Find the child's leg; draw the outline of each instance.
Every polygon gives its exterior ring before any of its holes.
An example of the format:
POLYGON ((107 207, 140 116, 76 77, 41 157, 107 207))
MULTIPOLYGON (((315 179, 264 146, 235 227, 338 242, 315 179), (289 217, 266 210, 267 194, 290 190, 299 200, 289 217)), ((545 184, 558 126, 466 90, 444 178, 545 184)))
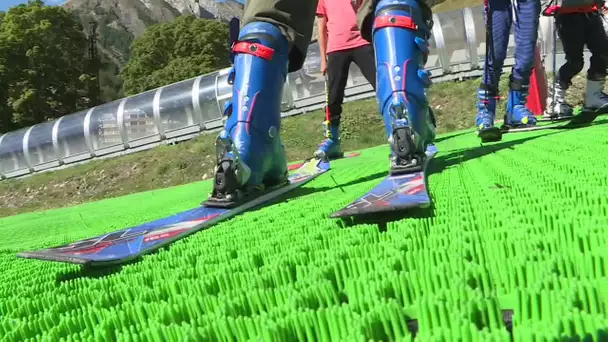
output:
POLYGON ((526 107, 527 97, 529 93, 530 76, 534 65, 540 13, 540 0, 517 0, 516 15, 517 13, 517 22, 514 27, 515 45, 515 63, 510 79, 510 88, 507 106, 507 114, 505 118, 505 124, 512 126, 524 126, 533 125, 537 122, 533 113, 526 107))
POLYGON ((571 84, 572 78, 581 71, 584 64, 583 56, 584 40, 580 39, 580 36, 584 35, 584 28, 585 18, 583 13, 573 13, 571 14, 563 14, 555 16, 556 24, 566 56, 566 61, 559 70, 558 74, 554 76, 557 80, 553 94, 555 101, 550 104, 553 113, 561 117, 573 115, 573 109, 567 102, 565 98, 568 89, 571 84))
POLYGON ((494 127, 494 122, 496 106, 496 97, 498 94, 498 86, 507 52, 509 37, 509 33, 512 23, 512 5, 510 0, 489 0, 489 17, 485 15, 486 25, 486 30, 489 30, 491 35, 491 42, 486 42, 489 46, 488 53, 486 57, 484 71, 483 79, 478 91, 478 111, 476 119, 476 125, 479 131, 483 131, 494 127))
POLYGON ((605 83, 608 54, 608 38, 601 17, 598 13, 588 14, 586 21, 584 37, 586 37, 586 43, 592 55, 590 60, 591 64, 587 74, 587 91, 585 99, 585 107, 591 109, 598 110, 601 112, 608 112, 608 96, 603 91, 605 83))
POLYGON ((376 87, 376 73, 375 56, 374 51, 372 45, 366 45, 354 49, 353 54, 353 59, 355 63, 359 68, 363 75, 373 88, 375 91, 376 87))
POLYGON ((319 145, 317 150, 315 151, 314 156, 321 159, 332 159, 341 157, 343 154, 340 147, 340 122, 345 89, 349 75, 348 71, 352 60, 352 51, 346 50, 344 51, 337 51, 329 53, 327 59, 327 87, 326 91, 327 101, 325 109, 326 113, 325 126, 325 135, 324 139, 319 145))
POLYGON ((583 53, 585 40, 581 38, 585 35, 585 31, 586 13, 573 13, 571 14, 564 14, 556 16, 556 23, 566 57, 566 61, 559 70, 558 75, 558 83, 562 88, 566 89, 571 85, 571 81, 582 69, 584 65, 583 53))

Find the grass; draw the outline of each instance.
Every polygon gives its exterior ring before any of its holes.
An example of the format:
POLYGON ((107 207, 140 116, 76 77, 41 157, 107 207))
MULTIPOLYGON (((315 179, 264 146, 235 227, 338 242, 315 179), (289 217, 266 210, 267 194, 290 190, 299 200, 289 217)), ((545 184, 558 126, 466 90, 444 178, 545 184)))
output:
MULTIPOLYGON (((71 206, 95 200, 120 196, 132 193, 190 183, 212 178, 215 158, 215 134, 204 134, 190 141, 175 145, 163 146, 134 154, 104 160, 100 160, 54 172, 44 173, 18 180, 7 180, 0 182, 0 217, 26 212, 71 206)), ((433 85, 429 92, 429 99, 436 116, 439 134, 473 127, 476 109, 476 91, 480 79, 458 82, 446 82, 433 85)), ((345 104, 342 128, 343 145, 346 151, 357 150, 385 143, 383 123, 378 111, 375 98, 345 104)), ((320 110, 302 115, 287 118, 283 121, 282 136, 287 149, 288 159, 294 161, 309 158, 323 137, 322 122, 325 116, 320 110)), ((580 95, 584 90, 582 76, 575 79, 575 86, 569 96, 572 104, 580 103, 580 95)), ((502 95, 506 97, 507 81, 506 75, 501 85, 502 95)), ((207 193, 199 193, 198 199, 207 198, 207 193)))
POLYGON ((608 336, 608 261, 606 257, 608 214, 606 170, 608 159, 599 157, 608 153, 608 119, 598 118, 593 126, 574 130, 551 130, 505 135, 502 142, 481 145, 471 129, 438 137, 439 153, 430 168, 429 185, 434 201, 434 208, 356 222, 327 219, 329 215, 370 189, 386 174, 388 149, 386 145, 363 150, 361 156, 332 162, 332 170, 304 186, 290 199, 241 215, 195 234, 133 264, 98 271, 82 269, 73 265, 15 258, 19 251, 53 246, 153 220, 194 207, 212 186, 208 180, 53 210, 0 218, 0 341, 32 340, 83 340, 152 341, 195 340, 262 340, 283 341, 306 340, 413 340, 412 325, 417 324, 416 340, 509 341, 512 333, 516 341, 547 340, 605 340, 608 336), (505 312, 513 312, 512 328, 503 318, 505 312))

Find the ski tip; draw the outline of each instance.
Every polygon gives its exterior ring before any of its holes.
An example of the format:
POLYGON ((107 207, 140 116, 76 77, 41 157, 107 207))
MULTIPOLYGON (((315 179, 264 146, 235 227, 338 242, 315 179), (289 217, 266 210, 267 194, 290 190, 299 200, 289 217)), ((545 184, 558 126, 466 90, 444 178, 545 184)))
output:
POLYGON ((333 213, 328 217, 332 219, 337 219, 349 217, 356 215, 357 214, 351 213, 347 210, 340 210, 333 213))
POLYGON ((334 219, 338 219, 352 217, 373 217, 379 219, 385 217, 384 215, 393 215, 396 213, 400 213, 406 216, 408 211, 414 211, 420 209, 428 209, 431 205, 431 201, 430 200, 413 203, 389 206, 378 206, 362 209, 352 209, 344 208, 333 213, 328 217, 334 219))
POLYGON ((553 115, 555 116, 543 116, 537 119, 537 122, 542 123, 555 123, 572 120, 573 117, 571 116, 559 116, 553 115))
POLYGON ((288 170, 290 171, 301 170, 305 170, 313 165, 317 168, 323 171, 329 170, 331 165, 330 161, 324 160, 314 157, 308 159, 298 163, 293 164, 288 166, 288 170))
POLYGON ((568 126, 578 126, 590 124, 600 115, 596 112, 592 111, 583 111, 573 117, 567 125, 568 126))
POLYGON ((327 160, 317 158, 313 157, 305 161, 297 170, 304 170, 315 169, 319 169, 323 171, 326 171, 330 169, 330 162, 327 160))
POLYGON ((17 257, 27 259, 38 259, 47 260, 46 254, 34 251, 26 251, 16 254, 17 257))
POLYGON ((32 251, 26 252, 21 252, 17 254, 17 257, 28 259, 35 259, 45 261, 59 262, 66 263, 81 265, 86 266, 90 264, 90 260, 75 257, 71 257, 66 255, 60 255, 48 253, 32 251))
POLYGON ((16 257, 28 259, 26 258, 32 258, 29 255, 30 252, 21 252, 16 254, 16 257))

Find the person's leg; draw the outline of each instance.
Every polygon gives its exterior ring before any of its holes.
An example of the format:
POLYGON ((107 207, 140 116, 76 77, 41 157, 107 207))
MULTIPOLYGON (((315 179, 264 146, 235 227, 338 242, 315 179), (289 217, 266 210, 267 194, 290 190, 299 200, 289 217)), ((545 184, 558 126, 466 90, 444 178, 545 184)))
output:
POLYGON ((585 41, 582 37, 585 33, 585 29, 586 13, 572 13, 570 14, 564 14, 556 16, 556 24, 562 44, 565 55, 566 61, 560 68, 557 75, 559 84, 566 88, 569 87, 574 76, 578 74, 583 68, 584 64, 583 53, 585 41))
POLYGON ((354 63, 358 66, 361 72, 366 79, 370 84, 373 88, 375 92, 376 88, 376 70, 374 50, 372 45, 364 45, 353 50, 353 59, 354 63))
POLYGON ((317 1, 267 0, 253 0, 246 2, 242 28, 234 48, 234 64, 229 78, 233 83, 233 94, 231 100, 226 107, 225 113, 228 117, 224 128, 217 138, 217 162, 214 189, 209 202, 218 205, 229 206, 237 204, 239 200, 254 192, 262 191, 266 187, 287 182, 287 162, 280 135, 281 123, 281 103, 284 83, 288 71, 296 71, 301 68, 311 35, 317 1))
POLYGON ((587 85, 585 101, 585 109, 597 110, 602 113, 608 112, 608 95, 603 92, 606 79, 606 71, 608 59, 608 38, 603 25, 602 17, 598 13, 588 14, 586 20, 585 31, 586 43, 588 48, 592 54, 590 61, 590 67, 587 74, 587 85))
MULTIPOLYGON (((378 0, 354 0, 357 8, 357 26, 360 31, 363 38, 372 43, 372 33, 376 7, 378 3, 378 0)), ((417 4, 422 14, 422 20, 425 24, 429 33, 432 28, 433 24, 432 18, 433 14, 431 9, 425 1, 418 1, 417 4)), ((375 63, 374 66, 374 76, 366 77, 371 84, 371 79, 377 84, 377 77, 375 63)), ((431 107, 429 107, 429 112, 433 126, 436 126, 435 118, 431 107)), ((428 54, 426 53, 422 55, 422 66, 426 65, 428 54)), ((375 90, 377 90, 376 84, 372 84, 375 90)), ((365 71, 362 71, 365 76, 365 71)))
POLYGON ((510 126, 521 127, 532 126, 536 124, 536 119, 533 114, 526 106, 527 97, 529 93, 530 78, 534 65, 536 53, 536 48, 541 7, 540 0, 517 0, 516 12, 517 18, 517 22, 514 28, 515 42, 515 65, 510 76, 509 93, 507 108, 507 114, 505 117, 505 124, 510 126))
POLYGON ((486 41, 486 57, 483 78, 477 93, 478 98, 476 124, 478 131, 482 132, 489 129, 493 130, 497 103, 497 97, 499 93, 499 82, 506 57, 509 38, 509 34, 512 24, 512 5, 510 0, 490 0, 487 5, 485 17, 486 23, 486 41))
POLYGON ((435 130, 426 95, 426 90, 431 84, 430 73, 423 69, 428 53, 428 40, 431 36, 430 17, 417 0, 379 0, 375 9, 372 31, 377 73, 377 101, 384 120, 386 135, 391 147, 391 174, 403 173, 421 169, 425 155, 426 146, 434 141, 435 130))
POLYGON ((343 154, 340 148, 340 122, 345 89, 348 77, 348 71, 352 58, 352 54, 351 50, 331 52, 327 56, 327 76, 326 80, 327 84, 327 101, 325 109, 326 113, 325 126, 325 138, 318 147, 314 154, 315 158, 326 159, 340 158, 343 154))
POLYGON ((282 36, 287 39, 289 46, 289 68, 288 72, 293 72, 298 70, 302 67, 312 35, 312 30, 314 23, 316 8, 319 0, 306 0, 302 1, 282 0, 246 0, 242 21, 244 26, 250 23, 257 23, 262 22, 272 24, 280 29, 282 36))
POLYGON ((583 57, 584 41, 581 37, 585 34, 584 26, 586 19, 586 14, 582 13, 574 13, 570 14, 563 14, 555 16, 555 22, 562 44, 566 59, 566 61, 559 69, 555 86, 554 94, 550 94, 556 99, 550 98, 552 113, 562 116, 573 116, 573 109, 566 101, 565 97, 568 89, 574 76, 582 70, 584 63, 583 57))

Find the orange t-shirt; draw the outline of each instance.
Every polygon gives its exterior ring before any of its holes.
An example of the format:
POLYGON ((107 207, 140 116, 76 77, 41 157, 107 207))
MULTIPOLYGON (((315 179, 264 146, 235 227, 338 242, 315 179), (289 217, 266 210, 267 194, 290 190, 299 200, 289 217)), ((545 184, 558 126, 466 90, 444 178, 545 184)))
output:
MULTIPOLYGON (((327 36, 327 53, 354 48, 369 44, 369 42, 363 39, 357 26, 357 22, 356 11, 353 6, 351 0, 319 0, 316 12, 317 16, 322 16, 326 18, 327 36)), ((306 1, 304 0, 293 0, 296 1, 306 1)))

